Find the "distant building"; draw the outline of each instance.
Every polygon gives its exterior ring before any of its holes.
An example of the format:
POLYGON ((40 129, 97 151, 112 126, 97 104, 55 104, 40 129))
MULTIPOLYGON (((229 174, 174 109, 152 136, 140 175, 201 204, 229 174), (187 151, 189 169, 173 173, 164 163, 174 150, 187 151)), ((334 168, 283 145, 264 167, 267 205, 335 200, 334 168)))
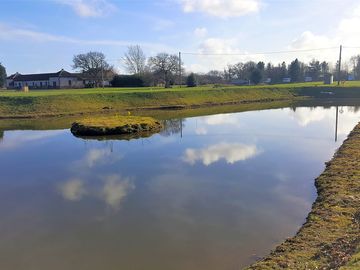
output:
POLYGON ((324 84, 333 84, 334 80, 334 76, 330 73, 326 73, 328 74, 325 74, 324 79, 324 84))
POLYGON ((273 81, 272 80, 271 78, 266 78, 264 81, 264 83, 269 84, 273 81))
POLYGON ((239 79, 233 79, 235 80, 231 80, 230 84, 241 86, 242 85, 250 85, 250 81, 249 80, 239 79))
POLYGON ((312 82, 313 80, 314 79, 310 76, 306 76, 304 79, 305 82, 312 82))
MULTIPOLYGON (((66 71, 63 69, 58 72, 54 73, 28 74, 24 74, 16 73, 6 78, 6 87, 9 89, 20 89, 25 86, 27 86, 31 89, 40 89, 79 88, 84 88, 89 85, 93 85, 94 81, 90 78, 84 74, 78 73, 71 73, 66 71)), ((108 86, 110 85, 109 81, 104 81, 104 86, 108 86)))
POLYGON ((287 77, 285 78, 283 78, 282 82, 285 83, 290 83, 291 82, 291 78, 287 77))

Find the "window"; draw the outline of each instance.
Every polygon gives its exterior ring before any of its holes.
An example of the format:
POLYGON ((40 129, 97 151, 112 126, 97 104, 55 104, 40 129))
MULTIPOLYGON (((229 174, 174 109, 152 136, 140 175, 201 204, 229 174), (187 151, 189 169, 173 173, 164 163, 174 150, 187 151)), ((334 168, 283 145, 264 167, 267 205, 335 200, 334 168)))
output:
POLYGON ((53 87, 56 87, 56 81, 53 81, 53 87))
POLYGON ((68 82, 70 87, 72 85, 72 81, 70 80, 68 82))

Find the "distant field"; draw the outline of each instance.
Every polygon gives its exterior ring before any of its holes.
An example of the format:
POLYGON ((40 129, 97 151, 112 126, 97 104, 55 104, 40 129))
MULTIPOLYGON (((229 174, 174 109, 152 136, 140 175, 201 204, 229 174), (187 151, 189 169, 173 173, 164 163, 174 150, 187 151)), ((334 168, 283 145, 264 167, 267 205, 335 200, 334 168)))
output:
MULTIPOLYGON (((181 87, 178 86, 171 88, 166 89, 162 87, 153 87, 131 88, 97 88, 75 89, 60 89, 38 90, 30 90, 30 92, 26 93, 14 90, 0 90, 0 96, 33 96, 74 94, 76 95, 80 94, 115 93, 123 93, 146 92, 164 92, 173 91, 171 92, 180 91, 200 91, 205 90, 228 89, 288 89, 308 87, 316 87, 320 86, 325 87, 336 87, 337 83, 330 85, 325 85, 321 82, 309 82, 307 83, 300 83, 280 84, 268 85, 246 86, 240 86, 222 85, 217 87, 213 85, 201 86, 190 88, 185 86, 181 87)), ((360 87, 360 81, 350 81, 352 82, 347 82, 340 87, 360 87)))
POLYGON ((202 106, 275 101, 296 99, 300 96, 322 97, 327 96, 330 89, 338 97, 360 97, 360 82, 348 82, 340 87, 335 87, 337 84, 329 85, 325 85, 322 83, 308 83, 286 84, 255 86, 217 86, 211 85, 191 88, 183 87, 176 87, 168 89, 162 88, 111 88, 79 89, 37 90, 30 90, 30 92, 4 91, 0 91, 0 118, 57 116, 124 111, 126 110, 153 109, 166 107, 187 108, 192 108, 202 106))

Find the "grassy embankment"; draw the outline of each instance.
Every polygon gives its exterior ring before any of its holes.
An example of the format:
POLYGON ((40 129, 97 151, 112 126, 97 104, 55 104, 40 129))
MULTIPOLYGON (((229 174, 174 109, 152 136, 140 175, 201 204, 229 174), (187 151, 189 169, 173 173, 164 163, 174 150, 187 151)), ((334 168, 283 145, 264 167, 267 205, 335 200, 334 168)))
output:
POLYGON ((360 93, 359 89, 360 83, 356 82, 337 88, 333 86, 325 86, 319 83, 286 84, 266 86, 206 86, 191 88, 182 88, 176 87, 171 89, 157 88, 116 88, 94 89, 42 90, 34 90, 27 93, 12 91, 0 91, 0 118, 35 117, 71 115, 113 112, 131 110, 165 108, 176 108, 180 109, 204 106, 245 103, 263 102, 285 100, 293 100, 302 96, 328 96, 322 93, 330 90, 336 92, 343 93, 347 92, 345 96, 353 95, 356 92, 360 93))
POLYGON ((277 100, 286 100, 293 99, 294 95, 288 89, 263 89, 231 87, 222 87, 218 88, 208 87, 201 87, 197 88, 149 89, 148 88, 136 89, 118 89, 64 90, 33 91, 29 93, 4 92, 0 94, 0 118, 55 116, 120 111, 167 107, 182 108, 189 108, 199 106, 206 106, 218 104, 228 104, 240 102, 253 102, 277 100))
POLYGON ((360 269, 360 181, 360 124, 358 124, 350 134, 348 138, 336 153, 331 161, 327 163, 325 171, 317 178, 315 183, 318 191, 318 196, 307 218, 306 222, 294 237, 287 240, 276 248, 269 256, 248 268, 252 270, 285 269, 332 269, 351 270, 360 269))
POLYGON ((320 83, 311 83, 285 84, 265 86, 206 86, 191 88, 181 87, 175 87, 171 89, 157 88, 121 88, 87 89, 49 90, 34 90, 27 93, 12 91, 0 91, 0 118, 38 117, 100 113, 125 111, 129 110, 170 108, 187 109, 202 106, 248 103, 262 102, 298 99, 301 96, 327 97, 329 95, 322 93, 330 90, 342 94, 346 97, 351 96, 358 92, 360 98, 360 82, 353 82, 339 88, 335 87, 337 85, 325 86, 320 83))

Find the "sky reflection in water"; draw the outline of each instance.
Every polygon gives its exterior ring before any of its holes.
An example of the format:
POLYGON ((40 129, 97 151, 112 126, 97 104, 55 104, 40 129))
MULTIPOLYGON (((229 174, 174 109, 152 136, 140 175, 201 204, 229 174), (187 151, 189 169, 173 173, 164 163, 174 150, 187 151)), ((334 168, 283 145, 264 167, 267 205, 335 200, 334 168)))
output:
POLYGON ((0 167, 2 174, 0 182, 0 269, 185 269, 237 269, 265 254, 277 244, 295 233, 304 220, 315 197, 314 178, 322 172, 324 165, 359 120, 360 114, 354 107, 341 107, 339 117, 338 142, 334 142, 335 108, 310 108, 302 107, 295 110, 283 109, 217 115, 170 121, 166 122, 167 130, 150 138, 127 141, 87 141, 73 137, 68 130, 52 131, 5 131, 0 143, 0 167))

